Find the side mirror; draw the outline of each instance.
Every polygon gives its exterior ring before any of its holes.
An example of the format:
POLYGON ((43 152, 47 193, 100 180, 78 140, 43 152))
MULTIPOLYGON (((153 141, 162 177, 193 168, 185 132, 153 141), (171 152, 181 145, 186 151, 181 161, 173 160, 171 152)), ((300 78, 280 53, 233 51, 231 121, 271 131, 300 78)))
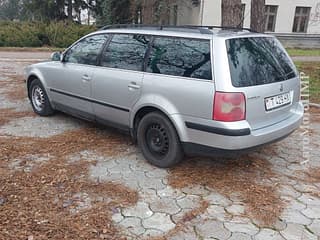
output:
POLYGON ((51 54, 51 60, 54 61, 61 61, 63 57, 64 56, 60 53, 62 52, 55 52, 51 54))

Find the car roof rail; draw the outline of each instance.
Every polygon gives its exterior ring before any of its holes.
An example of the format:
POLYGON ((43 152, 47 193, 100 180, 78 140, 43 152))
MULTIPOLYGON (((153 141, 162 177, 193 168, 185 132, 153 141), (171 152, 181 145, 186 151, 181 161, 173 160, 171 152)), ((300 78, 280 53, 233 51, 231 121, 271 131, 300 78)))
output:
POLYGON ((250 32, 257 33, 257 31, 255 31, 249 28, 241 27, 224 26, 210 25, 205 26, 191 25, 187 25, 187 26, 203 28, 207 28, 211 30, 216 29, 228 30, 241 31, 246 31, 250 32))
POLYGON ((116 24, 112 25, 108 25, 100 27, 99 30, 119 29, 126 28, 142 28, 149 29, 147 28, 158 30, 170 30, 176 29, 174 30, 183 29, 198 30, 203 34, 211 34, 213 33, 209 30, 217 29, 228 30, 238 31, 242 31, 244 30, 250 32, 256 32, 248 28, 232 27, 216 26, 212 26, 192 25, 162 25, 142 24, 116 24))

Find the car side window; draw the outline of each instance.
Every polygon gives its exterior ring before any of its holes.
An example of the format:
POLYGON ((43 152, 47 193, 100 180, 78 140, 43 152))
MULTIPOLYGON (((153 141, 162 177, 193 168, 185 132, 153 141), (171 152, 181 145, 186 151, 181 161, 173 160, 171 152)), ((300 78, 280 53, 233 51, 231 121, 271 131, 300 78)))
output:
POLYGON ((143 64, 145 55, 150 39, 149 37, 143 35, 125 34, 118 34, 114 35, 107 49, 103 53, 101 59, 101 66, 121 69, 139 71, 143 70, 143 64))
POLYGON ((92 65, 96 65, 97 63, 97 58, 102 48, 108 37, 109 36, 105 34, 103 35, 98 35, 90 36, 82 40, 68 50, 64 58, 64 62, 81 64, 92 65))
POLYGON ((147 72, 169 75, 210 80, 212 79, 211 54, 210 53, 210 40, 200 40, 192 39, 178 38, 156 37, 151 49, 150 58, 149 56, 147 67, 147 72))

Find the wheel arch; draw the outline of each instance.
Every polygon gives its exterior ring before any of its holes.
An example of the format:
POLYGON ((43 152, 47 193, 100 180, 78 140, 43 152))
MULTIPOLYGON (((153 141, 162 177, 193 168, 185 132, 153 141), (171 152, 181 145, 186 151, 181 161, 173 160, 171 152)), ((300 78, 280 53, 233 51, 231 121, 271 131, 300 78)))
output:
POLYGON ((178 123, 176 118, 174 118, 166 111, 160 107, 159 106, 149 105, 148 105, 140 107, 134 114, 134 118, 133 116, 131 124, 130 126, 132 139, 133 138, 135 142, 136 140, 137 128, 139 123, 144 116, 152 112, 159 112, 169 119, 175 129, 180 140, 181 142, 181 129, 179 128, 180 124, 178 123))
POLYGON ((48 96, 50 103, 51 101, 51 97, 49 92, 48 91, 47 85, 45 81, 43 76, 40 71, 33 71, 28 75, 26 85, 27 83, 27 90, 29 99, 30 99, 29 88, 31 84, 34 80, 39 80, 43 86, 48 96))
POLYGON ((28 76, 27 81, 27 90, 29 99, 31 99, 30 93, 29 89, 31 84, 34 80, 39 79, 35 74, 32 74, 28 76))

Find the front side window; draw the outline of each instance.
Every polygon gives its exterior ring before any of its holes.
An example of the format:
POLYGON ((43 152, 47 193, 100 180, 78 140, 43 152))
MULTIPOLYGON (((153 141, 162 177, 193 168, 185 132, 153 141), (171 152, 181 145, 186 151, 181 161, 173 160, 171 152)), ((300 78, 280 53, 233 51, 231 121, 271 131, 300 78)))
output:
POLYGON ((278 6, 272 5, 266 5, 265 8, 265 31, 273 32, 275 31, 275 27, 277 14, 278 6))
POLYGON ((101 66, 128 70, 141 71, 143 70, 143 64, 145 55, 150 39, 150 38, 142 35, 124 34, 120 34, 118 35, 114 35, 107 49, 103 52, 101 60, 101 66))
POLYGON ((237 38, 226 40, 227 50, 232 83, 234 87, 245 87, 273 83, 287 80, 297 76, 294 66, 281 46, 281 45, 277 39, 270 37, 253 37, 249 38, 237 38))
POLYGON ((293 28, 293 32, 297 32, 306 33, 307 31, 308 24, 310 15, 310 7, 296 7, 295 15, 294 19, 293 28))
POLYGON ((169 75, 210 80, 212 79, 211 61, 210 46, 210 40, 201 40, 177 38, 171 38, 159 37, 154 40, 151 50, 150 55, 148 61, 147 68, 147 72, 169 75))
POLYGON ((98 35, 90 36, 82 40, 75 45, 67 51, 64 58, 64 62, 81 64, 92 65, 96 65, 97 63, 97 58, 102 48, 108 37, 108 35, 103 34, 105 35, 98 35))

